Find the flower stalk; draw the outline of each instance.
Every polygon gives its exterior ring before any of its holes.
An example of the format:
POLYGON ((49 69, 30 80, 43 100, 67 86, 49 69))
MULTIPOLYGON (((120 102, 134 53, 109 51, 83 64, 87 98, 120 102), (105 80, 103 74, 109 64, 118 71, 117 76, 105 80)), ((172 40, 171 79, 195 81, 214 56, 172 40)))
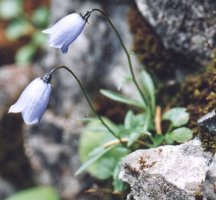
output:
POLYGON ((128 61, 130 73, 131 73, 132 79, 137 89, 143 100, 143 102, 146 106, 146 99, 143 93, 142 92, 141 88, 140 88, 138 83, 136 79, 132 64, 130 55, 120 35, 118 31, 110 19, 106 14, 105 12, 99 9, 95 8, 90 11, 86 12, 86 13, 83 17, 83 18, 87 18, 88 19, 92 12, 98 12, 104 16, 107 21, 108 22, 115 33, 120 42, 121 45, 126 55, 128 61))
POLYGON ((48 74, 48 75, 50 79, 52 78, 52 74, 56 71, 63 68, 64 69, 66 70, 74 77, 81 89, 85 98, 86 98, 87 102, 89 105, 91 109, 95 115, 111 134, 120 141, 121 144, 125 144, 124 143, 118 135, 106 124, 101 116, 97 114, 96 110, 95 109, 91 103, 91 102, 81 82, 77 76, 76 76, 72 70, 65 66, 59 66, 51 70, 48 74))
POLYGON ((147 100, 140 87, 136 79, 132 64, 130 55, 118 31, 110 19, 106 14, 105 12, 99 9, 95 8, 89 11, 88 10, 85 14, 77 13, 73 13, 64 17, 51 27, 42 31, 44 33, 48 34, 49 36, 49 46, 57 48, 60 48, 63 53, 67 53, 69 45, 78 37, 83 30, 85 25, 88 21, 89 18, 93 12, 99 12, 107 21, 108 22, 115 33, 126 55, 128 61, 130 73, 134 84, 138 91, 138 92, 143 100, 143 103, 146 107, 146 104, 147 100))

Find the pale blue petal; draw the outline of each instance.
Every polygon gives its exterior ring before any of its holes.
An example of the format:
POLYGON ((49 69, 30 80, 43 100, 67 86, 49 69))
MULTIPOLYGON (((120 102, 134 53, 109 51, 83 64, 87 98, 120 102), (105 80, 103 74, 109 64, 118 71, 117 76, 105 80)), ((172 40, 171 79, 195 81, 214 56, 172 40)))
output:
POLYGON ((16 103, 11 106, 10 107, 8 113, 17 113, 21 112, 24 108, 24 104, 16 103))
POLYGON ((38 87, 38 90, 34 92, 36 94, 26 106, 22 113, 23 118, 26 124, 34 124, 39 123, 47 107, 51 93, 51 85, 46 83, 42 80, 41 79, 41 84, 42 82, 40 89, 38 87))
POLYGON ((40 78, 37 78, 33 80, 24 90, 17 101, 16 102, 16 103, 11 106, 8 112, 11 113, 15 113, 22 112, 28 103, 29 102, 29 98, 34 95, 34 91, 36 91, 40 84, 39 85, 37 84, 41 82, 40 78))

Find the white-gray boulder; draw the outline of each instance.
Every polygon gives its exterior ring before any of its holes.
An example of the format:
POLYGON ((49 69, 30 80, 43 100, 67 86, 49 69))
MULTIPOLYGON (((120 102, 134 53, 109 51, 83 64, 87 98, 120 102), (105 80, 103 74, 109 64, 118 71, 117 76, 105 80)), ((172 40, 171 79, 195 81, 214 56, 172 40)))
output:
POLYGON ((164 200, 191 200, 195 199, 195 195, 202 194, 202 183, 204 182, 207 170, 209 169, 209 165, 212 159, 212 154, 204 151, 198 138, 185 143, 177 146, 169 145, 159 147, 146 150, 138 150, 132 153, 123 159, 120 175, 120 179, 130 184, 131 192, 128 196, 129 200, 131 195, 136 200, 153 200, 157 199, 164 200))

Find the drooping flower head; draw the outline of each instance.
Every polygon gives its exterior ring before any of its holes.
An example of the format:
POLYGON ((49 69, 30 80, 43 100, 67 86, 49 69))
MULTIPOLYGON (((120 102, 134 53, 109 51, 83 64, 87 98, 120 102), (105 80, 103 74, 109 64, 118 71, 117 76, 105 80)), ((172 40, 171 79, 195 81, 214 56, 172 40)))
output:
POLYGON ((48 34, 49 36, 49 46, 57 48, 60 48, 63 53, 67 53, 69 45, 79 36, 83 29, 90 15, 88 13, 90 12, 87 12, 84 16, 79 13, 73 13, 64 17, 61 19, 55 24, 49 28, 42 31, 44 33, 48 34))
POLYGON ((24 90, 15 104, 14 104, 10 107, 8 112, 11 113, 17 113, 21 112, 24 122, 29 125, 39 123, 45 110, 47 107, 50 98, 51 92, 51 85, 50 83, 51 79, 51 75, 48 73, 42 77, 37 78, 32 81, 24 90))

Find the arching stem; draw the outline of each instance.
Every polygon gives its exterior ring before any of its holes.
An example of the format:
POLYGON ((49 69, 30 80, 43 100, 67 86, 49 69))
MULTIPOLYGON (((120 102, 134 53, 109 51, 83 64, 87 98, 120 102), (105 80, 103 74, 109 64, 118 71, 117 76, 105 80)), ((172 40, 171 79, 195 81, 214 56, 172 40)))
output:
POLYGON ((131 72, 132 79, 137 89, 143 100, 144 104, 146 104, 146 99, 143 93, 142 92, 141 88, 140 88, 135 76, 133 69, 133 68, 130 55, 120 35, 118 31, 110 19, 106 14, 105 12, 99 9, 95 8, 90 11, 86 12, 87 13, 83 16, 84 18, 84 19, 88 20, 89 16, 90 18, 91 13, 96 11, 97 12, 101 13, 105 18, 110 25, 111 27, 114 31, 117 36, 124 51, 127 57, 128 62, 129 66, 130 74, 131 72))
POLYGON ((52 74, 56 71, 63 68, 64 69, 66 69, 75 79, 79 85, 89 105, 95 115, 106 128, 109 132, 123 144, 124 144, 124 143, 118 135, 104 122, 103 118, 99 115, 98 115, 96 111, 91 103, 91 102, 82 84, 79 79, 74 73, 72 70, 65 66, 61 66, 57 67, 53 69, 48 73, 50 75, 50 79, 51 81, 52 74))

